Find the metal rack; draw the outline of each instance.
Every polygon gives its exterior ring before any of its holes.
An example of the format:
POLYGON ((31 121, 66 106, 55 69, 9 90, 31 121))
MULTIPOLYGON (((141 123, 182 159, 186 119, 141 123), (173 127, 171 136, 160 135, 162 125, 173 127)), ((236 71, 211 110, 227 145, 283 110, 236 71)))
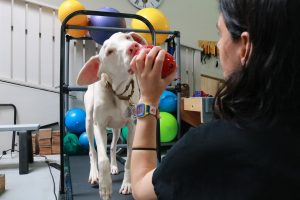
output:
MULTIPOLYGON (((64 115, 69 108, 69 92, 75 91, 79 91, 84 92, 88 88, 84 87, 70 86, 69 83, 69 53, 70 41, 74 39, 79 40, 89 40, 92 38, 86 37, 78 38, 74 38, 66 34, 66 29, 93 30, 97 30, 129 32, 131 31, 143 33, 150 33, 152 37, 153 44, 156 44, 156 34, 170 34, 175 39, 176 49, 175 54, 176 62, 179 66, 180 62, 180 31, 156 31, 150 22, 142 16, 134 14, 122 13, 115 13, 98 11, 84 10, 80 10, 72 13, 66 17, 62 23, 61 28, 60 53, 60 134, 60 153, 61 151, 60 159, 61 163, 60 172, 60 195, 65 197, 65 199, 73 199, 72 195, 71 178, 69 170, 68 156, 64 154, 63 139, 65 135, 66 131, 64 125, 64 115), (146 24, 149 30, 135 29, 124 28, 104 27, 85 26, 81 26, 67 25, 68 20, 77 15, 85 15, 102 16, 124 18, 138 19, 139 20, 146 24)), ((180 117, 180 91, 181 87, 180 76, 180 68, 178 65, 177 77, 178 77, 175 81, 175 86, 172 86, 177 93, 177 121, 178 126, 177 139, 181 138, 180 117)), ((157 132, 157 156, 159 162, 161 158, 160 138, 159 121, 158 119, 157 132)))

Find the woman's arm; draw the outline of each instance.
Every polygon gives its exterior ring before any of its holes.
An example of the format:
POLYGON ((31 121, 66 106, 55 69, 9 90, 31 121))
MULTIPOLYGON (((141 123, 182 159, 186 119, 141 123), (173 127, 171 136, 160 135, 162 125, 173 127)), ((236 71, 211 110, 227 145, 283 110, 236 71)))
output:
MULTIPOLYGON (((131 68, 135 71, 139 84, 141 95, 140 101, 153 106, 158 107, 160 96, 165 89, 171 82, 175 78, 176 70, 166 78, 162 79, 161 74, 162 67, 166 52, 159 47, 155 47, 150 50, 142 50, 139 55, 134 58, 131 63, 131 68)), ((152 176, 157 164, 156 151, 150 150, 132 150, 131 168, 132 182, 133 195, 136 200, 156 199, 156 197, 152 182, 152 176)), ((155 116, 151 115, 147 115, 146 117, 138 118, 137 121, 136 129, 132 147, 135 148, 156 148, 156 130, 157 120, 155 116)))

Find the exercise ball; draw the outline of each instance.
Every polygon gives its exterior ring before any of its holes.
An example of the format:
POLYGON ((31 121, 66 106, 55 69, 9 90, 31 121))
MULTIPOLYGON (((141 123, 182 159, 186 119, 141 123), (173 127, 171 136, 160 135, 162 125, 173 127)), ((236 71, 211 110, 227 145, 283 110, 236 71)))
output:
MULTIPOLYGON (((72 29, 66 29, 66 33, 71 36, 75 38, 78 38, 87 36, 88 30, 72 29)), ((82 24, 78 24, 78 26, 87 26, 88 24, 88 22, 82 24)))
POLYGON ((176 111, 177 107, 177 97, 173 92, 166 90, 165 90, 160 97, 159 108, 160 111, 163 112, 167 112, 171 113, 176 111))
POLYGON ((65 115, 65 125, 68 131, 76 134, 80 134, 85 131, 85 122, 86 114, 84 110, 80 108, 74 108, 67 111, 67 113, 65 115))
POLYGON ((79 143, 82 148, 86 150, 89 150, 89 146, 88 135, 86 132, 84 132, 80 134, 79 139, 79 143))
POLYGON ((80 150, 80 146, 78 138, 76 134, 68 132, 65 136, 63 140, 64 150, 65 153, 69 155, 73 155, 77 154, 80 150))
POLYGON ((175 117, 171 114, 166 112, 160 112, 160 141, 163 142, 170 142, 175 139, 175 138, 177 134, 178 127, 177 125, 177 121, 175 117))
MULTIPOLYGON (((168 19, 166 17, 161 11, 155 8, 145 8, 140 10, 136 13, 136 14, 141 16, 147 19, 152 25, 156 31, 170 31, 168 19)), ((143 22, 137 19, 132 19, 131 25, 133 29, 138 29, 149 30, 148 26, 143 22)), ((156 34, 156 45, 160 45, 160 44, 164 43, 168 36, 168 34, 156 34)), ((137 33, 139 34, 145 38, 148 43, 149 44, 153 44, 152 39, 152 37, 150 33, 137 33)))
MULTIPOLYGON (((103 16, 92 16, 94 15, 90 16, 90 25, 93 26, 105 27, 122 28, 126 28, 126 22, 124 18, 115 17, 103 16)), ((112 35, 116 32, 118 32, 119 31, 114 31, 108 30, 110 31, 104 30, 90 30, 89 32, 92 39, 98 43, 98 44, 102 45, 106 39, 107 40, 112 35)), ((101 8, 97 11, 108 12, 119 13, 119 11, 113 8, 109 7, 105 7, 101 8)))
MULTIPOLYGON (((58 17, 61 22, 70 14, 76 11, 81 10, 85 10, 85 6, 78 1, 76 0, 65 0, 60 6, 58 10, 58 17)), ((73 17, 67 22, 67 25, 78 25, 87 24, 88 20, 87 16, 85 15, 77 15, 73 17)))
POLYGON ((127 140, 128 132, 128 128, 129 127, 126 126, 122 127, 121 131, 121 135, 122 141, 126 141, 127 140))

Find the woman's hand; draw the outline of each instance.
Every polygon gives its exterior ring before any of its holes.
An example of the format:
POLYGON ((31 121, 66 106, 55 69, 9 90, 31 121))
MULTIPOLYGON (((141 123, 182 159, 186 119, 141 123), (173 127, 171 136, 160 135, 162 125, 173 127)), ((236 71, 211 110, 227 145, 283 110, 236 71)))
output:
POLYGON ((161 78, 161 73, 166 52, 165 50, 158 46, 156 46, 151 49, 142 49, 140 53, 132 59, 131 64, 130 63, 131 68, 135 73, 137 77, 139 84, 141 95, 141 100, 146 103, 151 105, 158 106, 161 94, 166 88, 174 79, 176 74, 176 69, 171 74, 164 78, 161 78))

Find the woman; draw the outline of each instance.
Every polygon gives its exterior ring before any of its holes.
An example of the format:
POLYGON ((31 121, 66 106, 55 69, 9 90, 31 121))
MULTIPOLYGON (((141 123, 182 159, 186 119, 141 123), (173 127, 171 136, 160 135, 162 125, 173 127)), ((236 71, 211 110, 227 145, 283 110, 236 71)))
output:
MULTIPOLYGON (((151 115, 137 119, 137 124, 132 153, 132 172, 133 194, 136 199, 177 199, 181 200, 198 199, 300 199, 300 129, 298 125, 300 116, 300 102, 297 97, 300 92, 300 68, 297 49, 300 45, 299 19, 300 1, 294 0, 219 0, 220 14, 217 25, 220 35, 218 45, 220 57, 226 83, 216 94, 215 103, 215 112, 216 120, 191 130, 173 146, 158 167, 156 161, 155 143, 156 117, 151 115)), ((135 70, 140 83, 141 91, 141 102, 157 107, 160 95, 166 87, 175 77, 175 72, 164 79, 159 78, 165 51, 157 47, 148 52, 142 51, 132 62, 132 66, 135 70), (153 59, 157 53, 157 59, 153 59)))

